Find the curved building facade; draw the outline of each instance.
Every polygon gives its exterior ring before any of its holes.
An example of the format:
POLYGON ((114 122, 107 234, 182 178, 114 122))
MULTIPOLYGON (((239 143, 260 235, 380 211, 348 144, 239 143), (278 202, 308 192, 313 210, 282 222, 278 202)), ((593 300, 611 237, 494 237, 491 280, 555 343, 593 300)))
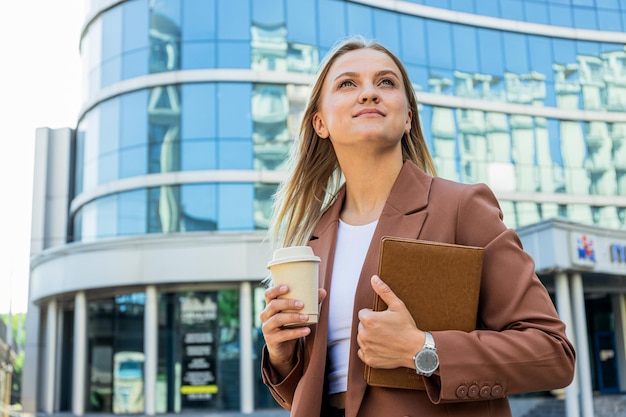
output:
MULTIPOLYGON (((422 125, 440 176, 467 183, 487 182, 499 198, 507 226, 520 229, 555 217, 606 230, 626 230, 626 2, 622 0, 423 0, 419 1, 333 0, 90 0, 79 43, 83 64, 83 106, 74 129, 38 130, 33 213, 31 278, 24 404, 27 410, 46 412, 145 414, 239 411, 245 413, 276 406, 261 383, 258 368, 263 343, 258 315, 263 306, 262 281, 270 255, 265 236, 273 192, 284 175, 284 161, 295 137, 318 63, 336 41, 355 33, 381 41, 405 62, 419 101, 422 125)), ((618 281, 607 293, 624 295, 626 285, 618 281)), ((594 390, 602 379, 592 372, 594 390)))

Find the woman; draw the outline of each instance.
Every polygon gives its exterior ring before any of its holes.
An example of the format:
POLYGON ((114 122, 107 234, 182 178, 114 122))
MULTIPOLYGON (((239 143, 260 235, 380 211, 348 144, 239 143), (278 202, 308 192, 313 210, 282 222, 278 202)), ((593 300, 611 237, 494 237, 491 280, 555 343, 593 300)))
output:
POLYGON ((277 298, 289 290, 284 287, 270 287, 265 292, 266 308, 260 315, 265 342, 262 375, 276 401, 294 416, 489 416, 511 416, 507 395, 525 392, 547 390, 567 386, 573 378, 575 354, 546 290, 534 274, 534 263, 522 249, 517 235, 502 224, 502 215, 495 197, 485 185, 464 185, 434 177, 435 169, 421 132, 414 93, 402 63, 382 45, 353 37, 332 50, 321 67, 301 127, 301 136, 292 153, 290 175, 279 189, 270 233, 278 247, 308 244, 322 260, 320 267, 320 322, 312 327, 286 328, 282 325, 298 320, 305 323, 307 316, 282 311, 303 308, 299 300, 277 298), (471 332, 451 331, 425 332, 417 327, 401 300, 376 275, 380 242, 382 236, 394 236, 485 247, 477 330, 471 332), (368 387, 363 376, 365 364, 378 368, 412 367, 424 379, 426 391, 368 387), (421 352, 436 352, 439 361, 426 370, 414 358, 421 352), (380 313, 371 310, 375 292, 389 307, 380 313))

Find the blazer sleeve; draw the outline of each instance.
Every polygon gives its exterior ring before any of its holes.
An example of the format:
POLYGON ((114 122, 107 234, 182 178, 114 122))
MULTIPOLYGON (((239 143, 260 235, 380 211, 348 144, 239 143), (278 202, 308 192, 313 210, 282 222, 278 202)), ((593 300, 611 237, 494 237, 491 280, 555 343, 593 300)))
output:
POLYGON ((271 365, 268 358, 267 346, 264 346, 262 353, 261 370, 263 383, 268 387, 271 394, 278 404, 285 409, 290 411, 293 403, 294 394, 299 381, 302 377, 304 369, 303 350, 302 345, 304 340, 300 340, 296 348, 296 363, 294 367, 286 377, 281 379, 280 376, 271 365))
MULTIPOLYGON (((524 250, 516 233, 504 225, 498 202, 489 188, 485 184, 463 186, 459 193, 456 214, 455 243, 485 247, 477 329, 468 333, 460 331, 440 331, 432 332, 440 359, 440 367, 437 375, 425 379, 430 400, 435 403, 458 402, 495 399, 518 393, 549 390, 567 386, 574 378, 575 350, 566 337, 564 323, 560 320, 547 291, 534 272, 534 261, 524 250)), ((431 213, 438 211, 429 208, 429 221, 431 213)), ((439 221, 450 221, 449 217, 439 221)))

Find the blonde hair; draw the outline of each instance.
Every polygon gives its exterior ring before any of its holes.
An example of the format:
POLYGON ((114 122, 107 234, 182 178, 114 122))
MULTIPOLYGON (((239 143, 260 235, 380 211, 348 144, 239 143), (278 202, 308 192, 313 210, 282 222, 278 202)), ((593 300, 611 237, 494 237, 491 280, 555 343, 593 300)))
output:
POLYGON ((417 101, 404 65, 392 52, 378 42, 358 36, 353 36, 336 45, 326 56, 321 64, 304 113, 300 130, 300 136, 291 149, 288 161, 288 178, 279 186, 274 198, 275 200, 268 233, 274 247, 282 247, 307 244, 316 225, 324 211, 331 205, 342 183, 341 170, 330 140, 320 139, 313 127, 313 117, 319 108, 322 87, 332 64, 342 55, 355 50, 367 48, 384 53, 390 57, 399 68, 404 86, 409 108, 412 114, 410 134, 404 134, 401 143, 403 159, 411 161, 430 175, 436 175, 435 167, 422 133, 418 115, 417 101))

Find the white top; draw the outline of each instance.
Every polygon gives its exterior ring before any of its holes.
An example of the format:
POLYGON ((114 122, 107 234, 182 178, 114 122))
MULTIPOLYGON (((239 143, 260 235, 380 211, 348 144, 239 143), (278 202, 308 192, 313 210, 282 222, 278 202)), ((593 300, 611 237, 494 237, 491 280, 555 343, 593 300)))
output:
POLYGON ((355 226, 347 224, 340 220, 339 225, 330 292, 329 307, 328 342, 328 353, 329 365, 328 372, 329 394, 347 391, 347 378, 353 310, 354 306, 354 296, 364 261, 375 229, 378 221, 365 225, 355 226))

